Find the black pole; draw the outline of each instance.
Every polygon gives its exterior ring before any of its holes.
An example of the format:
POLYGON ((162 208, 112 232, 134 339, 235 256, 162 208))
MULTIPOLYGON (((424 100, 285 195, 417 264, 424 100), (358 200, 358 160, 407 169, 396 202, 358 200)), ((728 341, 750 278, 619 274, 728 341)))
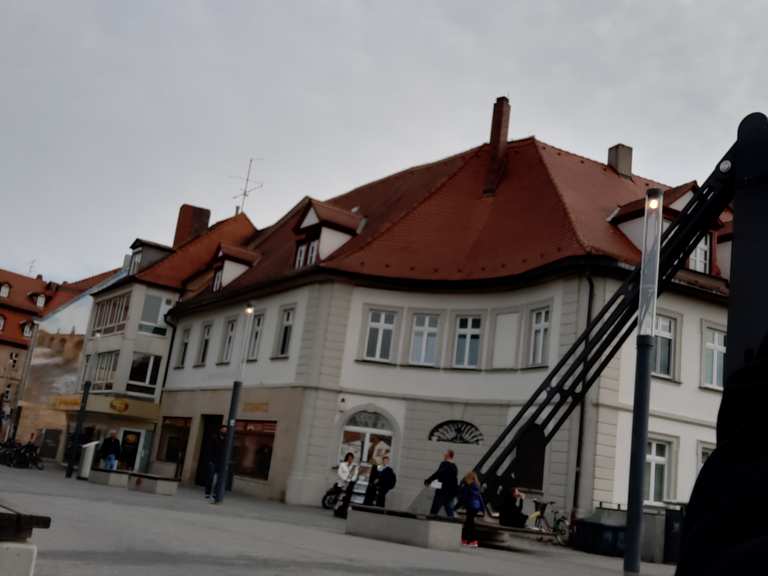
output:
POLYGON ((232 391, 229 412, 229 418, 227 424, 228 428, 226 440, 224 457, 221 462, 217 471, 217 476, 214 495, 215 501, 219 503, 223 501, 225 487, 229 473, 234 443, 235 432, 240 392, 242 385, 242 381, 234 381, 232 391))
POLYGON ((74 433, 73 432, 72 444, 69 453, 65 477, 70 478, 74 472, 76 448, 79 444, 85 417, 87 403, 91 387, 91 383, 90 380, 86 380, 83 386, 83 390, 80 407, 78 411, 74 433))
POLYGON ((652 355, 654 347, 654 337, 647 335, 637 335, 637 354, 631 453, 627 521, 625 545, 624 574, 639 574, 641 559, 641 543, 644 497, 644 476, 648 430, 649 407, 652 355))

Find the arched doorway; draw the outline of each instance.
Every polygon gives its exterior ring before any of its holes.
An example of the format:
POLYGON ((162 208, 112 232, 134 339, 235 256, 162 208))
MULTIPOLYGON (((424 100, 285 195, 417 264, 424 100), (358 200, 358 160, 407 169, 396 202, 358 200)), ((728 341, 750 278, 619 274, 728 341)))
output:
POLYGON ((351 502, 362 503, 368 483, 368 478, 372 467, 379 465, 383 456, 390 454, 393 443, 393 426, 387 417, 375 411, 362 410, 353 414, 346 423, 343 429, 339 450, 338 461, 342 460, 346 454, 350 452, 354 454, 355 460, 359 467, 359 476, 351 502))

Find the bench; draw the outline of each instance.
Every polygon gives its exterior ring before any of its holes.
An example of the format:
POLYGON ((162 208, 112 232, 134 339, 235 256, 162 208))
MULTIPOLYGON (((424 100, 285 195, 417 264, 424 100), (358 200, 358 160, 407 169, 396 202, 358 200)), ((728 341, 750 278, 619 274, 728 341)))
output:
POLYGON ((0 573, 4 576, 28 576, 33 573, 37 549, 35 545, 27 543, 32 534, 33 529, 48 529, 51 524, 51 518, 46 516, 23 514, 10 508, 0 505, 0 573))
POLYGON ((89 475, 89 481, 99 484, 120 487, 127 487, 130 473, 126 471, 118 470, 111 470, 100 468, 93 468, 89 475))
POLYGON ((131 490, 136 490, 155 494, 172 496, 176 495, 179 480, 175 478, 166 477, 149 474, 130 472, 128 475, 127 487, 131 490))
POLYGON ((530 542, 555 542, 555 532, 539 530, 530 528, 522 528, 502 526, 498 524, 485 521, 477 521, 476 526, 479 543, 484 547, 511 550, 515 550, 528 549, 532 548, 530 542))
POLYGON ((460 520, 425 515, 408 512, 361 505, 352 505, 347 516, 346 529, 346 534, 428 548, 444 550, 457 550, 460 546, 462 524, 460 520))

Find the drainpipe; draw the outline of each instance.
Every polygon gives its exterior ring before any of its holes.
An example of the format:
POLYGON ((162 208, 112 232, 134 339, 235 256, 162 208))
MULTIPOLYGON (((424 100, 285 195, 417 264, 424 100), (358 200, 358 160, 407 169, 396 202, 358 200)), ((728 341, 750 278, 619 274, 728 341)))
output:
POLYGON ((161 389, 160 396, 158 400, 160 404, 165 388, 169 371, 177 327, 177 323, 172 320, 169 314, 165 314, 164 319, 165 322, 172 327, 172 332, 169 345, 167 361, 164 372, 161 389))
MULTIPOLYGON (((579 496, 581 477, 585 411, 585 406, 587 398, 586 394, 579 405, 579 419, 577 445, 576 466, 574 484, 574 491, 572 509, 572 520, 574 520, 576 512, 579 506, 579 496)), ((586 278, 588 285, 587 318, 587 326, 592 320, 593 312, 594 290, 594 282, 589 269, 586 274, 586 278)), ((590 346, 590 340, 588 332, 585 339, 585 370, 590 346)))

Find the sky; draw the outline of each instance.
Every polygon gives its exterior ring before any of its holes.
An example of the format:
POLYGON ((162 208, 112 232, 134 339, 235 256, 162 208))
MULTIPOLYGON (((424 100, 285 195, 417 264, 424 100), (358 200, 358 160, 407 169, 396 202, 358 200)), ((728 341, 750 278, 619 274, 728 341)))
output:
POLYGON ((244 210, 258 228, 271 224, 306 195, 323 200, 410 166, 439 159, 488 141, 492 104, 498 95, 510 97, 510 140, 531 135, 556 146, 605 162, 608 148, 619 141, 634 148, 633 172, 672 185, 706 178, 735 138, 738 121, 753 110, 768 111, 768 80, 763 61, 768 51, 768 4, 762 2, 530 1, 246 1, 6 1, 0 2, 0 268, 70 281, 119 266, 135 237, 171 244, 179 205, 189 203, 211 209, 213 222, 233 215, 250 157, 254 159, 253 180, 264 185, 249 196, 244 210))

